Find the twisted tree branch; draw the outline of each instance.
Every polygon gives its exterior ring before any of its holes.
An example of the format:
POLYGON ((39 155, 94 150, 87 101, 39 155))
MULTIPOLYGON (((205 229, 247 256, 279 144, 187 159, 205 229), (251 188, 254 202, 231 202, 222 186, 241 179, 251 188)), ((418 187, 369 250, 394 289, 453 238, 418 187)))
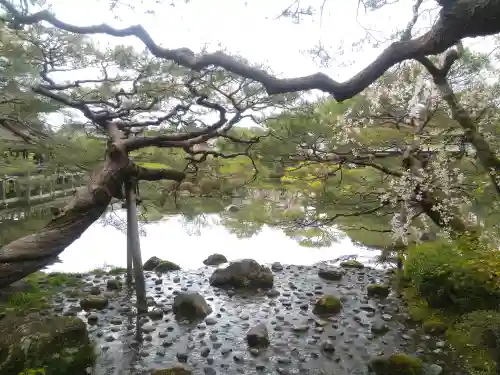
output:
POLYGON ((378 58, 349 80, 342 83, 336 81, 321 72, 304 77, 280 79, 266 72, 243 63, 222 52, 217 52, 196 57, 195 53, 187 48, 171 49, 160 47, 143 27, 139 25, 118 29, 105 24, 86 26, 75 26, 60 20, 48 11, 42 11, 28 15, 21 14, 8 0, 0 0, 0 4, 13 16, 13 28, 45 21, 62 30, 80 34, 106 34, 117 37, 125 37, 134 36, 141 40, 154 56, 174 61, 180 65, 199 71, 212 65, 221 67, 238 75, 261 83, 269 94, 278 94, 316 89, 329 93, 338 101, 343 101, 352 97, 364 90, 394 65, 406 60, 442 53, 464 38, 491 35, 500 32, 500 0, 477 1, 473 0, 458 0, 441 10, 439 18, 430 31, 419 37, 409 40, 402 40, 391 44, 378 58))

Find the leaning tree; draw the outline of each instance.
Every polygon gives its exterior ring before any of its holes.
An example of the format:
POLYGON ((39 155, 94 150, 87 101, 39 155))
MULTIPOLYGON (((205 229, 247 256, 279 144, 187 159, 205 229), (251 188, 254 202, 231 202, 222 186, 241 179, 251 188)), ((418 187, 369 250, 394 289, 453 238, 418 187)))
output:
MULTIPOLYGON (((0 286, 8 285, 49 264, 105 212, 114 198, 126 202, 128 229, 128 266, 134 264, 138 300, 143 301, 144 290, 137 218, 138 182, 168 180, 178 182, 194 179, 200 164, 210 158, 251 157, 249 149, 261 136, 246 137, 234 132, 233 128, 239 124, 251 124, 258 120, 263 112, 269 113, 294 101, 296 95, 268 95, 250 80, 216 67, 195 71, 154 56, 147 50, 139 53, 126 46, 98 49, 85 37, 36 23, 17 31, 18 38, 24 43, 31 46, 32 54, 29 58, 39 70, 39 77, 31 87, 35 93, 63 106, 75 127, 105 141, 102 162, 90 175, 88 186, 78 191, 70 202, 40 231, 9 243, 2 248, 0 258, 0 286), (133 160, 143 151, 154 148, 175 149, 184 153, 184 163, 176 163, 176 168, 158 168, 158 163, 151 168, 133 160), (222 137, 228 142, 244 145, 244 151, 229 154, 214 148, 214 141, 222 137)), ((50 141, 58 141, 54 135, 50 141)), ((130 272, 126 277, 131 281, 130 272)), ((140 311, 147 306, 139 306, 140 311)))
MULTIPOLYGON (((184 171, 152 170, 139 166, 131 160, 131 153, 145 147, 165 147, 180 148, 191 154, 196 153, 193 147, 217 137, 235 137, 227 134, 252 105, 242 105, 239 99, 232 98, 234 89, 223 93, 218 89, 201 90, 200 86, 212 85, 213 79, 206 79, 229 71, 232 79, 245 83, 235 84, 244 91, 258 91, 260 86, 270 95, 317 89, 329 94, 338 101, 343 101, 358 94, 376 81, 389 69, 406 60, 416 60, 427 68, 472 144, 477 148, 481 163, 490 170, 494 180, 500 171, 498 156, 488 147, 474 123, 465 117, 446 83, 446 78, 450 68, 459 56, 460 48, 454 49, 464 38, 491 35, 499 32, 500 0, 438 0, 440 8, 432 27, 419 34, 413 30, 420 13, 421 0, 415 0, 412 18, 398 40, 389 45, 372 63, 346 82, 340 83, 321 73, 304 77, 280 79, 259 67, 252 66, 247 62, 221 52, 198 55, 186 48, 170 49, 159 46, 141 25, 118 29, 108 25, 74 26, 59 19, 49 11, 30 12, 23 0, 20 6, 8 0, 0 0, 10 26, 22 33, 30 32, 48 24, 54 27, 47 32, 56 33, 60 30, 71 33, 74 41, 82 42, 80 35, 103 34, 118 37, 137 37, 145 46, 148 53, 135 57, 130 57, 132 51, 122 48, 121 55, 115 52, 95 54, 87 43, 79 60, 74 53, 60 55, 60 46, 49 48, 47 54, 42 53, 41 82, 32 87, 35 92, 81 112, 109 140, 103 166, 92 175, 91 183, 40 232, 23 238, 3 247, 0 253, 0 285, 5 285, 44 266, 73 241, 94 221, 103 213, 113 197, 121 199, 127 194, 131 199, 136 181, 165 179, 180 180, 185 177, 184 171), (57 58, 62 59, 63 69, 74 63, 79 67, 100 66, 104 78, 73 80, 69 83, 59 81, 50 74, 57 58), (130 75, 130 60, 143 68, 134 79, 128 78, 128 89, 116 90, 119 84, 107 68, 111 56, 120 55, 122 69, 130 75), (200 120, 194 121, 191 109, 195 106, 216 113, 218 118, 210 125, 197 126, 200 120), (132 136, 135 129, 167 122, 171 125, 161 134, 132 136), (167 109, 160 98, 165 94, 165 85, 172 86, 170 97, 181 97, 180 103, 167 109), (447 52, 443 63, 437 64, 427 57, 447 52), (188 71, 188 79, 179 84, 179 67, 188 71), (156 80, 145 79, 153 69, 156 80), (155 93, 149 96, 143 86, 148 86, 155 93), (143 111, 156 111, 153 116, 145 116, 143 111), (129 100, 131 95, 140 98, 139 103, 129 100), (153 66, 145 62, 146 56, 154 61, 153 66), (98 93, 93 85, 103 86, 98 93), (246 84, 252 90, 243 90, 246 84)), ((418 169, 417 161, 410 158, 408 167, 418 169)), ((74 44, 66 42, 67 50, 75 49, 74 44)), ((386 2, 366 2, 377 6, 386 2)), ((412 146, 408 153, 416 151, 412 146)), ((269 100, 257 95, 260 100, 269 100)), ((50 42, 50 36, 43 43, 50 42)))

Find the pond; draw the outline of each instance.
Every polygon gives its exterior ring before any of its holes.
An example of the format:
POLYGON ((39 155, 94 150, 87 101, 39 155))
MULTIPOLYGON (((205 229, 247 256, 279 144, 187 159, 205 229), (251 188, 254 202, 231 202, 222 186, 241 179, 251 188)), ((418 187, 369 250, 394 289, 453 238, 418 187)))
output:
MULTIPOLYGON (((288 264, 309 265, 347 255, 356 255, 359 260, 366 263, 374 259, 378 252, 354 245, 348 238, 339 235, 338 241, 328 247, 311 248, 302 246, 279 229, 265 227, 258 233, 248 238, 239 238, 217 222, 217 215, 204 215, 203 221, 206 225, 201 225, 199 220, 188 222, 180 215, 165 218, 157 222, 141 224, 141 246, 143 262, 153 255, 179 264, 183 269, 197 269, 203 266, 202 261, 208 256, 216 252, 225 255, 229 261, 238 259, 251 258, 261 263, 279 262, 288 264)), ((95 223, 77 240, 60 255, 61 262, 48 267, 50 271, 67 272, 84 272, 107 265, 125 267, 126 261, 125 210, 115 210, 95 223)), ((34 232, 45 224, 49 219, 50 207, 44 206, 14 211, 0 222, 0 244, 4 244, 14 239, 34 232)))
MULTIPOLYGON (((441 337, 427 337, 423 339, 409 322, 407 312, 397 293, 390 288, 391 274, 377 267, 365 267, 361 264, 342 265, 334 260, 343 256, 354 256, 365 265, 372 263, 379 252, 356 246, 343 235, 329 247, 310 248, 301 246, 281 230, 265 227, 251 238, 240 238, 218 223, 218 216, 214 214, 201 216, 190 222, 180 215, 167 217, 157 222, 141 224, 142 261, 154 256, 177 263, 183 270, 164 273, 145 272, 149 310, 148 314, 136 314, 134 293, 121 286, 125 278, 123 271, 105 272, 92 270, 106 265, 124 267, 126 263, 125 211, 119 209, 107 213, 61 254, 61 262, 50 266, 48 271, 79 272, 78 283, 64 284, 40 311, 40 315, 54 317, 71 316, 80 318, 92 343, 96 357, 94 365, 85 369, 91 375, 141 375, 162 374, 179 365, 189 368, 191 375, 286 374, 312 374, 326 373, 367 375, 369 363, 380 356, 400 352, 421 357, 428 369, 439 370, 427 374, 441 374, 445 364, 452 361, 441 337), (203 260, 215 252, 225 255, 230 261, 249 257, 264 265, 278 261, 284 265, 272 269, 273 286, 271 290, 239 293, 212 285, 210 280, 219 266, 203 266, 203 260), (178 296, 197 292, 210 307, 207 317, 192 321, 176 316, 173 307, 178 296), (264 348, 251 348, 247 341, 248 331, 263 325, 270 344, 264 348), (338 300, 341 309, 333 316, 323 317, 315 310, 317 304, 326 298, 338 300), (380 297, 369 294, 368 290, 375 283, 387 293, 380 297), (106 302, 101 306, 85 307, 81 302, 88 298, 106 302), (319 272, 332 266, 336 277, 332 279, 319 272)), ((0 245, 41 228, 49 220, 50 206, 44 206, 0 213, 0 245)))

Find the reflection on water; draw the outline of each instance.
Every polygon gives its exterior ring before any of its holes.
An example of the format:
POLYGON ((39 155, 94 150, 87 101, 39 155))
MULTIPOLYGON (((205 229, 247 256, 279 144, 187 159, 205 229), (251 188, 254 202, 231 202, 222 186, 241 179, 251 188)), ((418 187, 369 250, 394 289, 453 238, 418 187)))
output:
MULTIPOLYGON (((180 215, 157 222, 142 225, 141 245, 143 261, 154 255, 176 263, 186 269, 196 269, 203 266, 202 261, 209 255, 215 252, 223 253, 230 260, 251 258, 261 263, 281 262, 287 264, 309 265, 322 261, 330 260, 345 255, 358 255, 358 259, 365 262, 373 258, 378 252, 354 246, 348 238, 343 238, 329 247, 317 248, 309 248, 303 247, 277 229, 266 227, 257 234, 249 238, 239 238, 220 225, 216 224, 217 215, 204 215, 210 225, 201 226, 197 223, 186 223, 180 215)), ((115 217, 110 225, 110 218, 96 222, 77 240, 60 255, 61 262, 50 266, 49 271, 84 272, 105 265, 126 267, 126 237, 123 230, 125 215, 124 211, 114 211, 115 217)), ((49 219, 40 213, 31 215, 23 220, 5 219, 0 223, 0 242, 10 242, 14 233, 18 237, 25 235, 41 227, 49 219)))

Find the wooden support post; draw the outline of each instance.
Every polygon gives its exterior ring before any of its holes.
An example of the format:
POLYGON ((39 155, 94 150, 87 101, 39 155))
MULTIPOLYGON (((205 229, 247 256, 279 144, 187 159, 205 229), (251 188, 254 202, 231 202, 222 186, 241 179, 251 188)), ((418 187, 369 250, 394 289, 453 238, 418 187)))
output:
POLYGON ((2 194, 1 198, 3 202, 4 201, 6 200, 6 189, 7 187, 6 180, 4 179, 1 180, 2 188, 2 194))
POLYGON ((130 217, 132 211, 130 207, 132 204, 136 204, 129 198, 128 190, 127 186, 126 198, 126 202, 127 220, 127 266, 126 283, 129 290, 132 286, 133 280, 133 265, 132 250, 134 243, 130 232, 130 228, 132 221, 130 217))
POLYGON ((128 181, 125 187, 126 191, 127 213, 127 243, 131 245, 128 247, 127 252, 130 250, 132 260, 135 279, 135 287, 136 293, 138 314, 147 313, 148 309, 146 298, 145 284, 140 245, 139 231, 137 217, 137 210, 135 189, 137 182, 135 181, 128 181))
POLYGON ((29 203, 31 198, 31 194, 32 184, 33 180, 29 172, 28 171, 27 178, 28 176, 27 182, 28 180, 27 187, 27 202, 29 203))

